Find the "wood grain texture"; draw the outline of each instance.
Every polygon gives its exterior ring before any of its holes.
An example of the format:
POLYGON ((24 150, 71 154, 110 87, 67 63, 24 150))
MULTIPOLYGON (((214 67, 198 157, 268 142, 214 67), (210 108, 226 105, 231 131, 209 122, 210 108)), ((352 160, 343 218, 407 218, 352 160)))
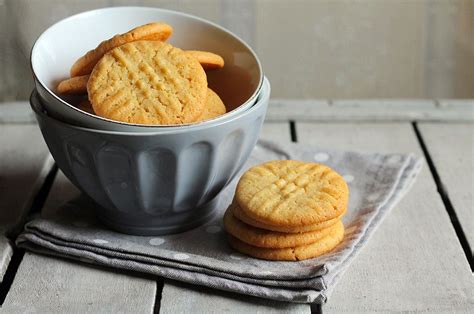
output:
MULTIPOLYGON (((225 313, 284 313, 288 312, 303 313, 310 313, 310 306, 303 304, 293 304, 261 299, 233 293, 219 291, 214 289, 206 288, 165 280, 162 295, 160 311, 163 313, 225 313)), ((265 123, 262 130, 261 137, 266 139, 287 142, 291 141, 289 123, 265 123)))
MULTIPOLYGON (((66 260, 61 258, 47 257, 33 253, 26 253, 17 272, 15 279, 2 308, 7 311, 51 313, 82 312, 113 312, 140 313, 151 312, 153 308, 157 286, 155 280, 140 277, 80 262, 66 260)), ((78 195, 79 192, 65 176, 59 171, 45 203, 43 212, 45 216, 52 215, 62 203, 78 195)))
POLYGON ((72 313, 151 313, 153 308, 156 290, 156 285, 154 281, 108 270, 87 264, 53 257, 49 257, 27 252, 21 263, 12 286, 2 307, 5 312, 72 313))
POLYGON ((31 108, 28 102, 24 101, 16 101, 12 102, 6 102, 0 103, 0 124, 13 123, 36 123, 34 113, 31 108))
POLYGON ((43 141, 39 130, 36 125, 20 125, 0 125, 0 236, 0 281, 3 276, 13 252, 11 245, 4 235, 8 230, 19 223, 27 212, 31 207, 33 199, 39 190, 45 178, 53 166, 53 162, 43 141))
MULTIPOLYGON (((360 253, 338 283, 323 310, 329 313, 352 312, 417 311, 437 311, 441 312, 460 311, 468 311, 473 308, 473 281, 471 272, 446 211, 436 190, 436 186, 426 164, 412 189, 387 216, 366 246, 360 253)), ((323 123, 319 124, 297 123, 296 126, 299 142, 333 149, 384 152, 414 153, 423 156, 412 127, 410 123, 323 123)))
POLYGON ((260 136, 262 139, 278 141, 289 142, 291 141, 291 137, 290 126, 289 122, 265 122, 262 128, 260 136))
POLYGON ((450 102, 449 105, 437 106, 435 101, 429 100, 403 99, 394 100, 390 99, 376 99, 330 100, 326 101, 322 100, 280 99, 272 99, 266 117, 267 121, 286 121, 290 120, 301 121, 402 121, 474 121, 474 100, 465 100, 454 102, 450 102))
POLYGON ((237 295, 237 294, 181 283, 173 281, 165 280, 160 309, 160 313, 252 313, 311 313, 309 305, 303 304, 294 304, 263 299, 254 297, 237 295))
POLYGON ((469 243, 472 255, 474 244, 474 124, 461 124, 421 123, 419 127, 421 134, 441 180, 443 187, 446 191, 469 243))

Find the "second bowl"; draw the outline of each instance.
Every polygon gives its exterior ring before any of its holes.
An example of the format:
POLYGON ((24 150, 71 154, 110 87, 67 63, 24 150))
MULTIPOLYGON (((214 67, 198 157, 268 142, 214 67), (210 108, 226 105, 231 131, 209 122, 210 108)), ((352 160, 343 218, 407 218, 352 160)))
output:
POLYGON ((222 98, 229 112, 217 118, 198 124, 211 124, 218 120, 227 119, 251 107, 255 102, 263 82, 263 74, 261 65, 256 55, 250 47, 238 37, 227 30, 213 23, 197 17, 178 12, 155 8, 139 7, 117 7, 94 10, 74 15, 55 24, 45 31, 37 40, 32 49, 31 56, 31 65, 38 93, 50 115, 65 122, 86 127, 112 131, 145 132, 154 132, 163 126, 133 124, 114 121, 87 113, 74 106, 74 99, 57 95, 55 90, 58 83, 69 76, 69 69, 75 60, 102 41, 106 39, 140 25, 156 21, 162 21, 172 26, 174 30, 169 42, 177 47, 187 50, 201 50, 214 52, 222 56, 226 62, 223 69, 207 72, 209 86, 222 98))

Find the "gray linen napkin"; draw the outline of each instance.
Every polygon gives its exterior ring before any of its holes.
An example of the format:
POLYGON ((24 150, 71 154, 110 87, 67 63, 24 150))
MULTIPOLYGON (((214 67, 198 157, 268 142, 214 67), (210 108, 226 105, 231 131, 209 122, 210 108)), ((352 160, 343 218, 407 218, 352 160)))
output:
POLYGON ((94 203, 84 196, 72 200, 64 205, 54 216, 35 219, 27 224, 24 232, 17 238, 17 245, 35 252, 57 255, 91 263, 152 274, 176 280, 265 298, 302 303, 324 303, 338 279, 367 241, 382 219, 412 185, 422 165, 421 160, 410 155, 388 154, 369 154, 324 150, 299 144, 282 144, 260 140, 242 171, 256 164, 273 159, 292 159, 321 162, 327 164, 345 177, 350 189, 349 209, 343 219, 346 230, 344 241, 333 251, 321 257, 298 262, 279 262, 258 260, 235 252, 228 246, 222 223, 223 213, 232 200, 238 178, 234 180, 220 195, 219 210, 214 220, 202 226, 180 234, 156 237, 133 236, 117 233, 104 227, 94 215, 94 203))

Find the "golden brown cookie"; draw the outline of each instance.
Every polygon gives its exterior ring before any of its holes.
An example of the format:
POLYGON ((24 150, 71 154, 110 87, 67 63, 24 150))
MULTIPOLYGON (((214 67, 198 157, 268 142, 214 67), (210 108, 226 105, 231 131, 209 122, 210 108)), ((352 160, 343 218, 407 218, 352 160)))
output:
POLYGON ((95 111, 94 113, 91 103, 87 100, 83 100, 85 101, 80 102, 78 106, 76 107, 86 112, 91 114, 95 114, 95 111))
POLYGON ((205 51, 189 50, 185 52, 197 59, 204 69, 205 70, 210 70, 219 69, 224 67, 224 59, 220 56, 216 54, 209 52, 205 51))
POLYGON ((70 73, 71 77, 82 75, 90 74, 97 63, 102 57, 105 54, 111 50, 124 44, 140 40, 155 40, 164 41, 170 37, 173 30, 170 25, 163 23, 150 23, 135 28, 125 33, 116 35, 113 37, 100 43, 96 48, 88 52, 76 61, 71 68, 70 73))
POLYGON ((285 248, 301 246, 313 243, 323 238, 329 234, 334 227, 335 229, 337 224, 321 230, 302 233, 286 233, 271 231, 251 226, 242 222, 233 215, 231 210, 229 207, 224 216, 224 225, 227 232, 236 238, 246 243, 257 247, 270 248, 285 248))
POLYGON ((292 160, 275 160, 253 167, 244 173, 239 182, 236 190, 235 199, 247 216, 256 221, 272 225, 291 227, 299 227, 318 224, 339 217, 346 209, 348 201, 349 192, 347 184, 339 174, 325 165, 292 160))
POLYGON ((344 238, 344 227, 341 221, 330 228, 331 230, 328 235, 320 239, 313 243, 305 245, 288 248, 282 248, 278 249, 257 247, 246 243, 230 235, 228 237, 231 247, 240 252, 260 259, 286 261, 299 261, 316 257, 326 253, 335 248, 344 238))
POLYGON ((226 113, 226 108, 224 104, 220 98, 214 91, 209 88, 208 87, 207 95, 207 99, 202 113, 198 119, 196 120, 199 121, 203 121, 211 119, 219 116, 225 113, 226 113))
POLYGON ((272 225, 254 220, 245 214, 240 207, 234 202, 230 208, 233 214, 236 218, 249 225, 262 229, 279 232, 288 233, 302 233, 322 230, 331 226, 338 222, 342 217, 344 215, 345 211, 339 216, 333 219, 327 221, 312 225, 299 226, 299 227, 280 225, 272 225))
POLYGON ((87 84, 89 77, 89 75, 85 75, 83 76, 79 76, 70 78, 62 81, 58 84, 57 88, 57 92, 60 94, 83 94, 87 93, 87 84))
POLYGON ((163 125, 188 123, 196 121, 203 111, 207 95, 207 78, 205 72, 196 59, 189 56, 180 49, 159 41, 136 41, 116 48, 104 55, 92 72, 87 87, 89 98, 97 115, 114 120, 132 123, 163 125))

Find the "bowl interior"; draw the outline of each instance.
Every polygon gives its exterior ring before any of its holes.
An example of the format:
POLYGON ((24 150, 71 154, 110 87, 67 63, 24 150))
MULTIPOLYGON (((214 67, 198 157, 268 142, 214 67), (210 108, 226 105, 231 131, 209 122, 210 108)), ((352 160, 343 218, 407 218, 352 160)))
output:
MULTIPOLYGON (((160 21, 170 24, 174 30, 173 34, 168 41, 175 46, 187 50, 203 50, 213 52, 222 56, 226 62, 223 69, 207 72, 209 86, 218 93, 226 105, 228 111, 233 110, 255 96, 263 80, 263 74, 257 58, 251 49, 241 40, 217 25, 199 18, 178 12, 164 10, 155 8, 135 7, 119 7, 95 10, 79 14, 63 20, 52 26, 39 37, 32 50, 31 59, 32 69, 38 82, 53 95, 58 82, 68 77, 70 68, 75 61, 89 50, 97 46, 101 41, 140 25, 156 21, 160 21)), ((72 98, 54 95, 69 103, 73 102, 72 98)))

